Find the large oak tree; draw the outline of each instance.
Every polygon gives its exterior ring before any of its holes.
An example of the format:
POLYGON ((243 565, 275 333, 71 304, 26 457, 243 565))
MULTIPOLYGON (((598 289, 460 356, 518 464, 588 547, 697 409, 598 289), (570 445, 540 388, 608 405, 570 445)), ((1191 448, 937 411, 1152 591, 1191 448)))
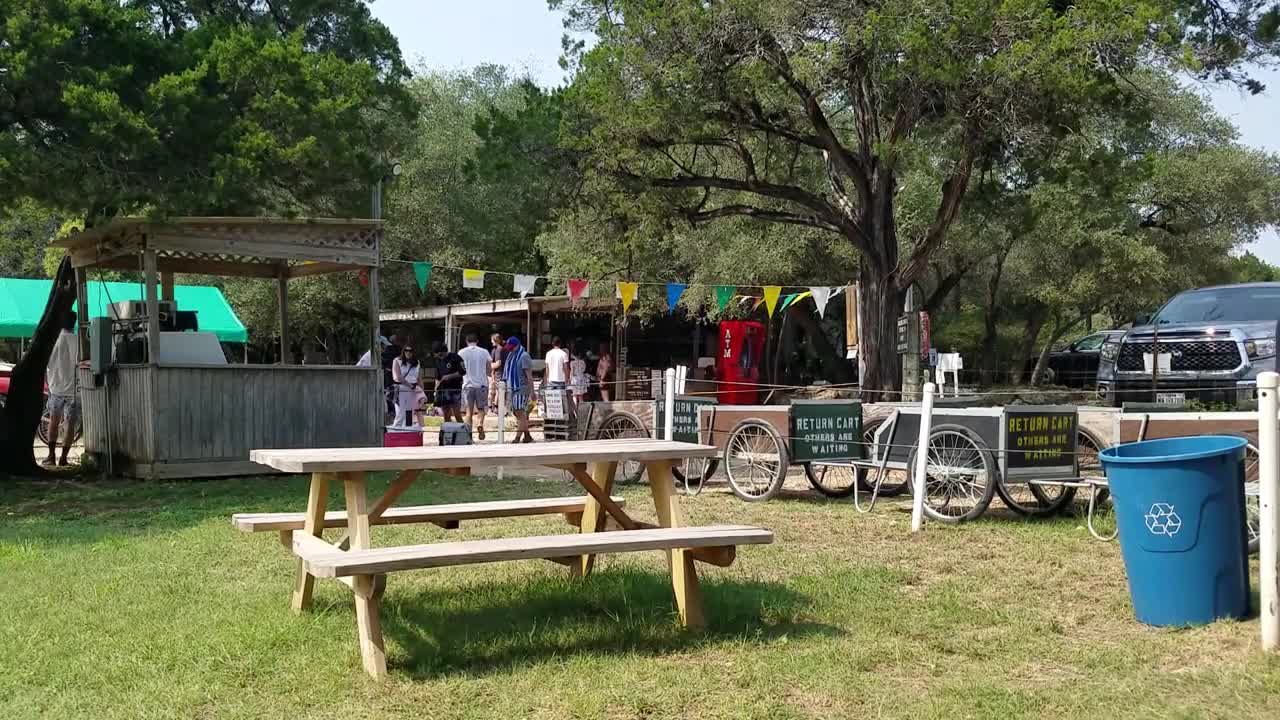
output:
POLYGON ((569 96, 577 112, 578 148, 591 153, 594 170, 626 184, 633 192, 661 197, 671 212, 696 225, 734 216, 819 229, 845 238, 860 254, 861 303, 858 309, 863 387, 880 390, 896 387, 899 377, 892 332, 907 289, 922 278, 956 220, 973 179, 1019 153, 1029 153, 1077 132, 1090 117, 1109 116, 1145 121, 1146 100, 1129 79, 1139 68, 1155 62, 1240 81, 1239 63, 1271 51, 1277 15, 1269 2, 1219 3, 1165 0, 1085 0, 1078 2, 938 0, 551 0, 551 5, 567 11, 571 28, 594 33, 598 42, 589 49, 569 42, 568 60, 579 69, 569 96), (928 213, 904 216, 895 200, 905 180, 922 171, 938 177, 928 213))

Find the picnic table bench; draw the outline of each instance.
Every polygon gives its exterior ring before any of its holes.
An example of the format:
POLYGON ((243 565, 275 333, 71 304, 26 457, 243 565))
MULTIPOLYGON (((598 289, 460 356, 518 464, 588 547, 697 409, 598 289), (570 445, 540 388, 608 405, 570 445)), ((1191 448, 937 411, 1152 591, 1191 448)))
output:
POLYGON ((697 628, 705 624, 695 561, 726 567, 735 560, 737 545, 772 543, 773 534, 765 529, 737 525, 685 526, 673 485, 671 466, 686 459, 712 457, 717 451, 711 446, 647 439, 621 439, 549 443, 387 448, 254 450, 249 459, 285 472, 311 473, 307 507, 302 513, 244 513, 233 516, 233 525, 243 532, 278 532, 282 543, 298 557, 292 608, 298 612, 310 607, 315 578, 334 578, 353 590, 360 650, 365 671, 377 679, 386 675, 385 648, 379 620, 379 606, 388 572, 529 559, 549 560, 568 566, 573 576, 589 576, 597 554, 660 550, 666 552, 679 619, 685 627, 697 628), (467 475, 477 469, 497 467, 543 466, 567 471, 588 493, 583 497, 544 498, 405 507, 392 507, 425 469, 467 475), (375 525, 428 523, 451 529, 468 520, 562 514, 580 533, 438 543, 380 548, 370 545, 370 528, 375 525), (618 463, 637 460, 646 466, 659 524, 638 522, 624 511, 625 500, 610 494, 618 463), (392 470, 398 473, 380 499, 370 505, 367 490, 367 473, 392 470), (343 482, 346 511, 325 511, 330 482, 343 482), (325 528, 346 528, 346 532, 335 544, 322 539, 325 528), (621 532, 604 533, 610 522, 621 532))

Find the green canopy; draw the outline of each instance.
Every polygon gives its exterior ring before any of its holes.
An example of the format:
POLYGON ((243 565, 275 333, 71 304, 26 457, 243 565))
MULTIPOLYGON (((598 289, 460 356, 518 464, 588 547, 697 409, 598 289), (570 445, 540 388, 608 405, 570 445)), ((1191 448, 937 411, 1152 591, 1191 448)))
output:
MULTIPOLYGON (((31 338, 46 306, 52 285, 52 280, 0 278, 0 338, 31 338)), ((200 331, 215 333, 221 342, 247 343, 248 336, 245 327, 235 315, 219 288, 208 286, 176 285, 175 300, 179 310, 196 311, 200 331)), ((108 304, 125 300, 145 300, 145 291, 141 283, 88 281, 88 299, 91 310, 90 317, 105 317, 108 304)))

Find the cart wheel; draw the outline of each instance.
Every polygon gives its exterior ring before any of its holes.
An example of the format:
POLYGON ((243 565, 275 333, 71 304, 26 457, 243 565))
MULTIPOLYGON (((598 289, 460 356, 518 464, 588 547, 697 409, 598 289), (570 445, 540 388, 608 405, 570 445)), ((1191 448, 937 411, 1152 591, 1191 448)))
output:
MULTIPOLYGON (((924 511, 930 518, 943 522, 958 523, 979 517, 989 505, 994 493, 995 464, 991 454, 981 439, 967 428, 957 425, 943 424, 933 429, 929 437, 926 464, 926 493, 924 511)), ((915 468, 918 448, 912 450, 907 468, 915 468)))
POLYGON ((1249 554, 1258 554, 1260 546, 1260 514, 1259 451, 1255 443, 1251 440, 1246 447, 1244 459, 1245 499, 1247 536, 1249 554))
POLYGON ((675 479, 684 484, 685 493, 689 495, 696 495, 700 493, 704 485, 715 473, 718 468, 719 460, 715 458, 692 458, 672 467, 672 473, 675 479))
MULTIPOLYGON (((631 413, 623 411, 618 411, 607 416, 596 433, 595 438, 604 440, 611 439, 646 438, 650 436, 638 417, 631 413)), ((644 474, 645 468, 644 464, 638 461, 627 460, 620 463, 616 480, 619 484, 631 484, 638 483, 644 474)))
POLYGON ((804 471, 811 485, 823 495, 833 498, 842 498, 851 495, 864 481, 865 469, 856 467, 851 464, 837 461, 803 463, 804 471))
POLYGON ((45 409, 42 414, 40 420, 37 430, 38 438, 43 444, 48 445, 48 433, 50 422, 50 413, 48 409, 45 409))
POLYGON ((1078 432, 1077 457, 1077 474, 1083 479, 1100 478, 1105 478, 1105 474, 1099 458, 1099 452, 1105 445, 1090 432, 1080 429, 1078 432))
POLYGON ((788 463, 787 450, 782 439, 772 426, 760 420, 747 419, 738 423, 730 432, 724 453, 724 461, 729 482, 734 493, 740 498, 749 502, 766 500, 776 494, 784 482, 788 463))
MULTIPOLYGON (((909 470, 897 470, 886 467, 883 473, 877 497, 895 497, 911 490, 911 475, 909 470)), ((864 426, 863 433, 864 446, 868 448, 874 448, 876 431, 887 421, 887 417, 881 417, 870 421, 864 426)), ((875 492, 874 486, 876 471, 860 473, 858 479, 859 489, 867 493, 875 492)))

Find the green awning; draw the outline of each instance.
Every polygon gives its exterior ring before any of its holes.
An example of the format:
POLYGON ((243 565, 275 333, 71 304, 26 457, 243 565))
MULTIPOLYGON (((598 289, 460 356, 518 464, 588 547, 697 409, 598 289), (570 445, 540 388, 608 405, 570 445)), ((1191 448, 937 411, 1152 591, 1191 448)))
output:
MULTIPOLYGON (((52 285, 52 280, 0 278, 0 338, 31 338, 45 308, 52 285)), ((175 300, 179 310, 196 311, 200 332, 214 332, 221 342, 247 343, 248 336, 245 327, 235 315, 219 288, 208 286, 176 285, 175 300)), ((145 300, 145 291, 141 283, 107 282, 90 280, 88 284, 88 299, 92 317, 105 317, 107 304, 126 300, 145 300)))

